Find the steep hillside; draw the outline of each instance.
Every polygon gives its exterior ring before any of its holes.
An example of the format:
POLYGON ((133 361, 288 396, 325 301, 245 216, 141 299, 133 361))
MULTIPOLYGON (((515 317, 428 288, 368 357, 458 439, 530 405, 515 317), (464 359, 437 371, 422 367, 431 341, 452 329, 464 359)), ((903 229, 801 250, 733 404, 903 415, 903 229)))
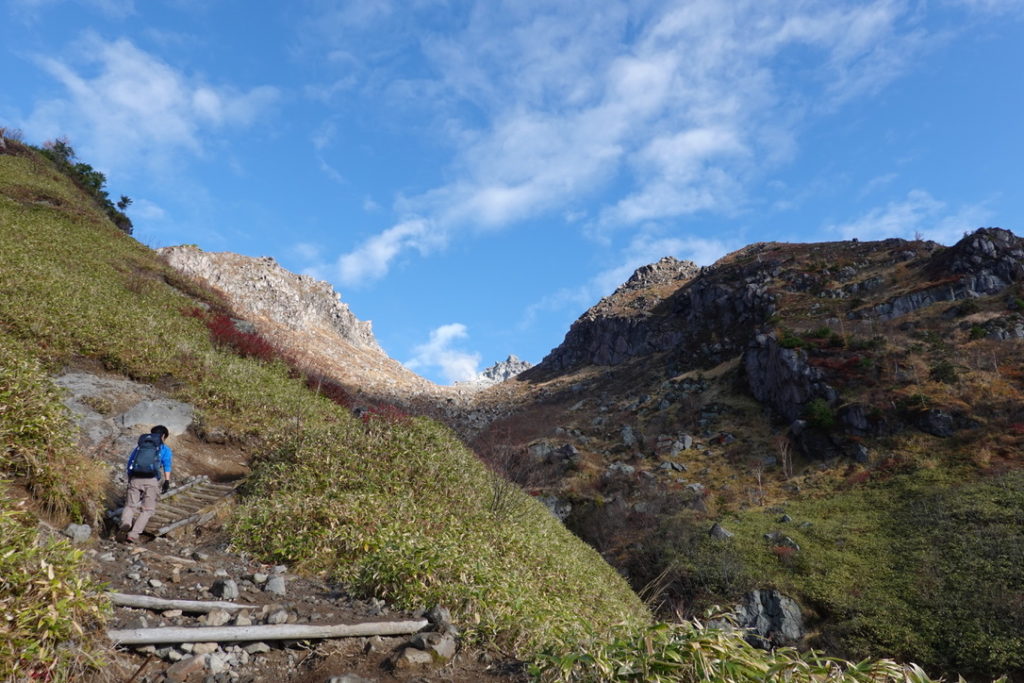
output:
MULTIPOLYGON (((466 638, 522 651, 567 635, 623 622, 645 623, 647 611, 618 575, 532 499, 496 478, 442 425, 382 408, 356 417, 330 383, 286 362, 264 338, 230 322, 232 312, 222 297, 168 268, 154 253, 119 230, 64 175, 34 150, 9 140, 0 161, 0 312, 2 475, 14 485, 4 497, 4 525, 14 496, 53 521, 98 521, 105 494, 116 495, 112 473, 98 462, 113 455, 100 448, 76 452, 77 429, 62 407, 52 377, 69 366, 150 386, 172 399, 195 407, 195 417, 180 455, 188 467, 190 449, 227 444, 252 468, 245 494, 232 518, 235 547, 257 557, 341 581, 355 595, 382 597, 396 607, 450 606, 466 638)), ((69 676, 63 630, 44 635, 49 613, 34 615, 28 601, 19 642, 33 644, 0 654, 5 667, 46 670, 58 678, 69 676)), ((90 569, 80 553, 58 547, 59 572, 43 569, 43 582, 90 569)), ((102 603, 87 582, 65 589, 71 598, 84 591, 81 613, 102 619, 102 603)), ((5 571, 0 598, 4 605, 40 571, 37 564, 23 584, 6 582, 21 573, 5 571)), ((79 626, 78 603, 53 603, 79 626)), ((4 546, 0 557, 20 559, 20 549, 4 546)), ((93 402, 101 414, 118 408, 93 402)), ((21 525, 32 518, 13 512, 21 525)))
POLYGON ((585 313, 543 362, 500 387, 514 407, 473 442, 478 452, 536 493, 574 530, 629 576, 635 587, 659 593, 666 614, 694 614, 710 603, 736 601, 753 588, 779 588, 797 599, 812 635, 805 642, 844 656, 895 654, 940 670, 984 677, 1006 672, 1024 676, 1024 608, 1013 596, 1024 594, 1024 531, 1013 520, 1024 519, 1024 499, 1017 495, 1024 419, 1024 348, 1024 241, 1004 229, 988 228, 973 232, 951 247, 905 240, 811 244, 755 243, 702 270, 667 258, 639 270, 626 284, 585 313))

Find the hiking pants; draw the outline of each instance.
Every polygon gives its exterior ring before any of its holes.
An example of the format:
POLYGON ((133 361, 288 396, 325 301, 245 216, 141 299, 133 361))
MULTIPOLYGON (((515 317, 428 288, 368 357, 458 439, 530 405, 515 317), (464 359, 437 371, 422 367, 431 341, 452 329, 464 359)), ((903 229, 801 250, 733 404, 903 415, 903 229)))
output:
POLYGON ((122 513, 122 525, 131 525, 130 536, 137 538, 144 530, 155 511, 160 487, 160 480, 154 476, 147 478, 131 478, 128 485, 127 500, 122 513))

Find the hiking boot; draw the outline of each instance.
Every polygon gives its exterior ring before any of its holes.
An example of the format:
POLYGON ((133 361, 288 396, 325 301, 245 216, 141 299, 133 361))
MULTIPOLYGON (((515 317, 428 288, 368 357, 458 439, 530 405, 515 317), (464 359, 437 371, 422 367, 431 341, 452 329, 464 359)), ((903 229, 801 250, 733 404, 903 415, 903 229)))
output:
POLYGON ((130 531, 132 527, 131 526, 131 525, 126 523, 122 523, 119 528, 120 531, 126 533, 130 531))
POLYGON ((134 534, 128 534, 126 538, 126 543, 132 545, 139 543, 139 536, 134 534))

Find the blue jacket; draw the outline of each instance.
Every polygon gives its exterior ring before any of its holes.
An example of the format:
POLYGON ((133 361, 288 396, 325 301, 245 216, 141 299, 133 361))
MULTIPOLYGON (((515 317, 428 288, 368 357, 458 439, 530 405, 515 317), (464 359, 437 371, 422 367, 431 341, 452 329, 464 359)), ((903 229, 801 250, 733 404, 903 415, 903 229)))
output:
MULTIPOLYGON (((171 449, 165 444, 161 444, 160 455, 161 466, 164 473, 170 474, 172 469, 172 462, 173 454, 171 449)), ((139 448, 136 446, 131 453, 126 466, 126 471, 130 478, 131 470, 139 448)), ((158 479, 163 478, 158 475, 158 479)))

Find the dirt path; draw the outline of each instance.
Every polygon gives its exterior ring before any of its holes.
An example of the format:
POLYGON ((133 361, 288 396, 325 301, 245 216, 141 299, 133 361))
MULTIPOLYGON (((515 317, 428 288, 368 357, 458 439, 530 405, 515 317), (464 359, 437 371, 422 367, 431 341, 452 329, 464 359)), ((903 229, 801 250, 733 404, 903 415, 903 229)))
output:
MULTIPOLYGON (((396 612, 380 601, 355 599, 340 586, 292 574, 285 566, 271 567, 225 549, 226 538, 218 528, 191 529, 187 541, 156 539, 135 547, 109 539, 97 539, 88 551, 94 576, 115 592, 185 600, 224 600, 238 592, 230 601, 254 606, 229 618, 226 614, 203 615, 117 606, 108 628, 114 629, 215 625, 224 618, 227 625, 248 623, 345 624, 422 619, 424 614, 396 612), (284 594, 272 592, 283 587, 284 594)), ((461 649, 447 664, 412 665, 401 654, 410 647, 411 636, 325 640, 301 643, 283 642, 139 646, 117 648, 110 665, 93 677, 91 681, 127 681, 142 667, 136 681, 200 681, 229 682, 289 681, 324 683, 334 676, 347 683, 366 681, 521 681, 526 679, 515 663, 478 650, 461 649)), ((445 629, 444 625, 430 625, 429 630, 445 629)))

